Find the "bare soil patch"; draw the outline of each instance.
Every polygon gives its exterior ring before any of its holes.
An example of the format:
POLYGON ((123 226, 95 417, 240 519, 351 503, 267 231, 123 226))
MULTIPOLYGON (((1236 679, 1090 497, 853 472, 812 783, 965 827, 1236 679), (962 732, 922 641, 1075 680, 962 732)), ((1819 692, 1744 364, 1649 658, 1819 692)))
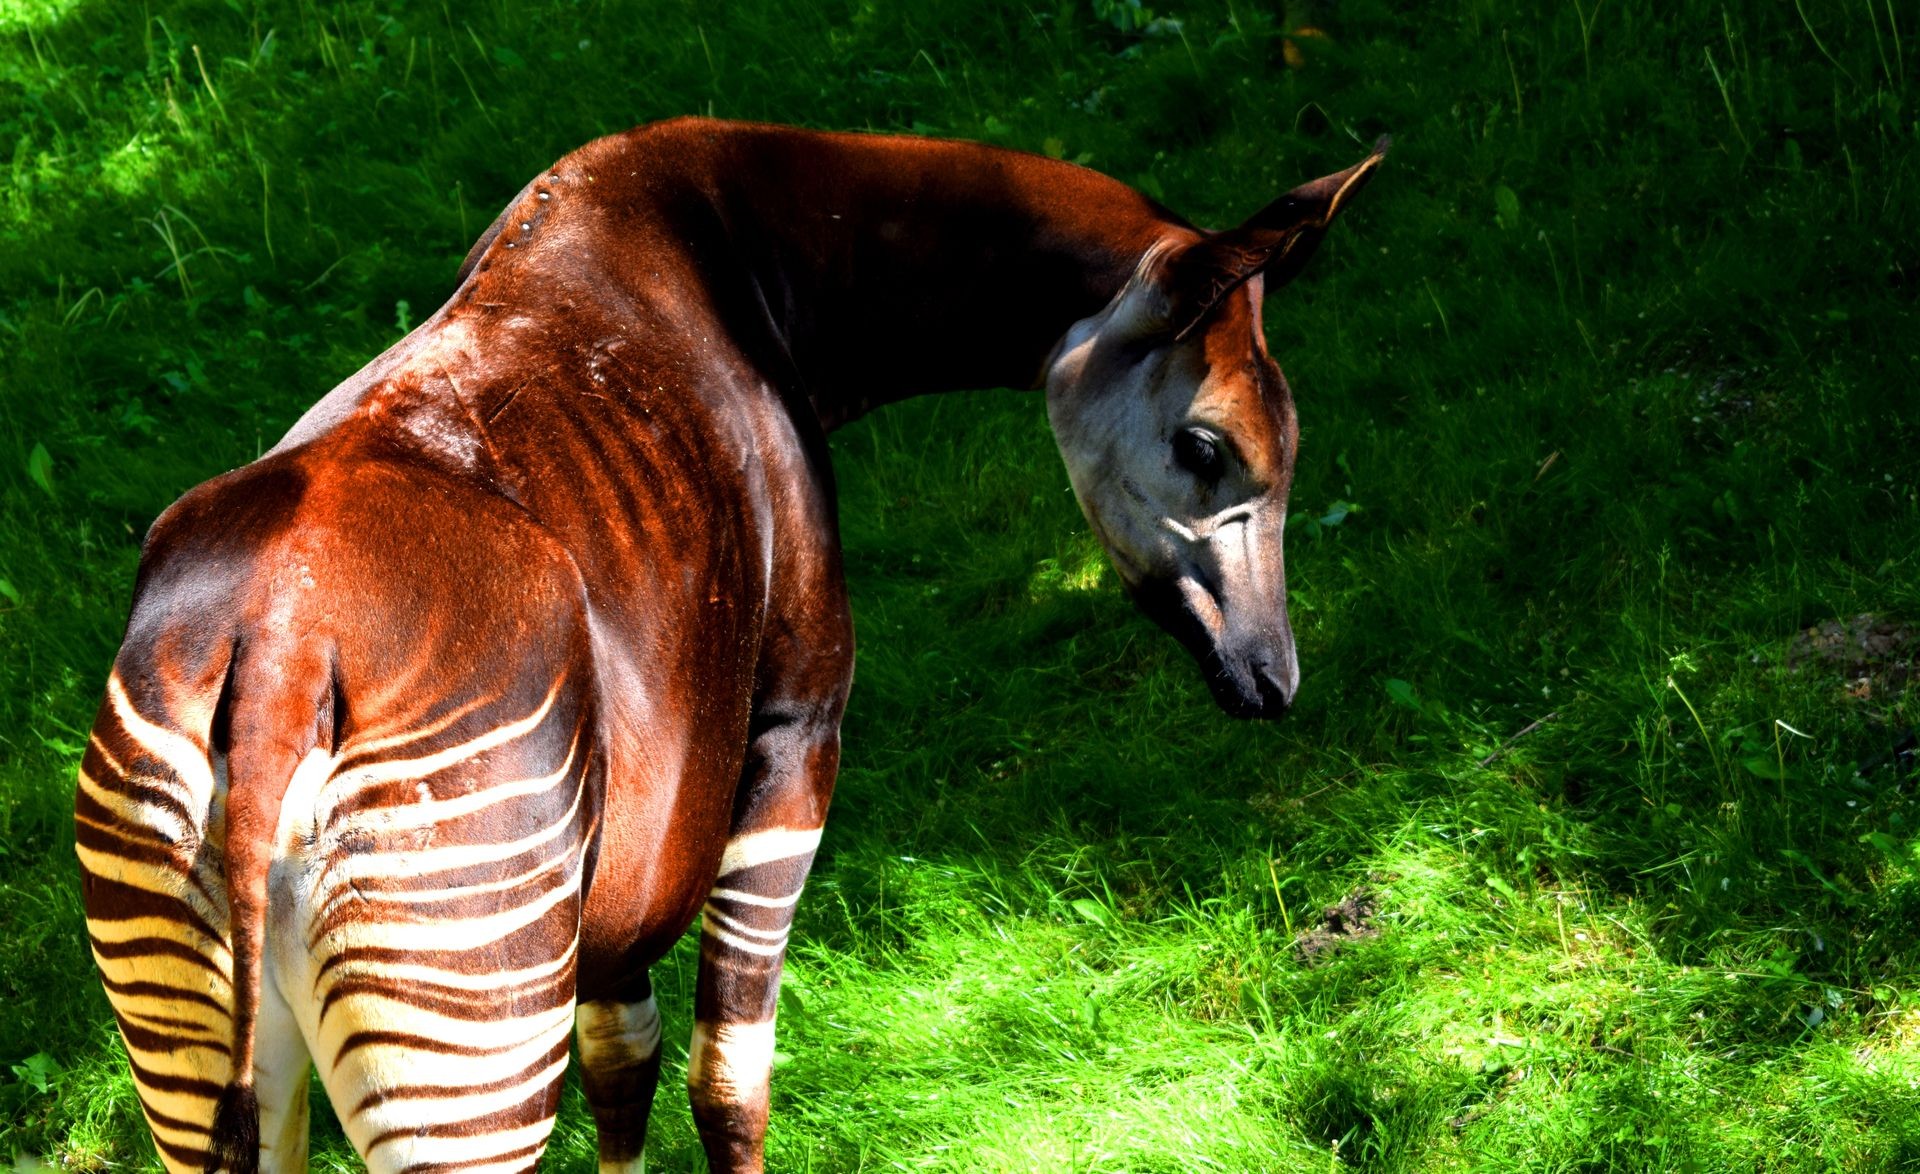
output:
POLYGON ((1856 701, 1883 699, 1905 691, 1916 677, 1916 654, 1920 652, 1920 628, 1902 621, 1864 612, 1849 619, 1830 619, 1800 632, 1789 646, 1785 659, 1790 670, 1821 669, 1840 673, 1846 695, 1856 701))
POLYGON ((1294 950, 1297 957, 1308 966, 1323 964, 1333 953, 1350 943, 1379 936, 1381 928, 1374 920, 1378 913, 1378 898, 1370 889, 1360 886, 1337 903, 1324 909, 1320 925, 1299 935, 1294 942, 1294 950))

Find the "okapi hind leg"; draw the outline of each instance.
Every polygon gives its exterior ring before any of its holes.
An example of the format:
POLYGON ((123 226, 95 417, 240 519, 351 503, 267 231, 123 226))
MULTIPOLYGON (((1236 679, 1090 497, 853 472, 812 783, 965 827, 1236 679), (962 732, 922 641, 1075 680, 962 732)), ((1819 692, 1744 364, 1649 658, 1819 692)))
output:
MULTIPOLYGON (((232 1059, 234 1007, 231 919, 220 862, 227 778, 201 732, 210 724, 220 677, 175 682, 171 694, 148 687, 137 700, 115 669, 77 780, 76 837, 92 951, 127 1052, 135 1088, 161 1164, 171 1174, 199 1174, 220 1161, 214 1136, 218 1105, 235 1084, 232 1059)), ((238 1161, 265 1174, 295 1174, 306 1169, 308 1053, 294 1016, 272 981, 267 981, 259 1003, 248 1088, 259 1111, 241 1135, 251 1143, 238 1161)))
MULTIPOLYGON (((209 1162, 209 1136, 215 1119, 216 1090, 227 1084, 227 1065, 201 1067, 197 1076, 181 1076, 181 1070, 155 1058, 150 1042, 158 1024, 177 1034, 192 1033, 194 1025, 180 1010, 212 1009, 212 1000, 190 1001, 160 983, 148 983, 152 990, 142 990, 137 980, 108 990, 134 1065, 135 1085, 163 1167, 172 1174, 202 1174, 209 1162)), ((258 1169, 261 1174, 301 1174, 308 1169, 310 1058, 291 1009, 270 987, 261 1004, 253 1066, 253 1084, 258 1106, 258 1169)), ((156 954, 127 958, 132 967, 149 966, 148 973, 166 973, 166 966, 175 960, 156 954)), ((178 1048, 173 1056, 204 1050, 178 1048)))
MULTIPOLYGON (((434 941, 413 925, 388 940, 404 942, 406 930, 429 939, 413 945, 351 945, 327 951, 317 967, 306 1029, 334 1110, 371 1174, 516 1174, 536 1168, 558 1111, 574 1016, 573 927, 578 908, 569 894, 547 914, 497 939, 481 938, 472 951, 434 941)), ((523 907, 553 899, 537 882, 525 884, 523 907)))
POLYGON ((305 848, 298 892, 303 972, 282 981, 289 993, 300 992, 296 1011, 343 1129, 373 1174, 519 1174, 537 1166, 557 1114, 575 1015, 575 986, 586 820, 583 713, 557 681, 538 705, 517 698, 459 727, 353 754, 306 803, 292 838, 305 848))
POLYGON ((583 1090, 596 1121, 600 1174, 619 1174, 640 1169, 649 1115, 660 1073, 660 1018, 649 978, 643 973, 623 998, 596 999, 577 1004, 576 1026, 583 1090))
POLYGON ((308 1168, 309 1132, 309 1079, 312 1062, 292 1009, 275 986, 274 954, 269 953, 259 1016, 254 1061, 254 1086, 259 1105, 260 1174, 300 1174, 308 1168))
MULTIPOLYGON (((309 1123, 308 1083, 311 1066, 310 1058, 290 1009, 276 994, 262 1000, 252 1080, 258 1107, 258 1168, 260 1174, 301 1174, 308 1169, 309 1123)), ((184 1081, 154 1072, 137 1066, 135 1082, 162 1166, 172 1174, 202 1174, 208 1163, 208 1136, 213 1124, 216 1082, 184 1081)), ((142 1038, 139 1025, 155 1018, 124 997, 113 1000, 124 1027, 133 1026, 133 1039, 142 1038)), ((128 1046, 138 1066, 143 1058, 132 1044, 128 1046)))

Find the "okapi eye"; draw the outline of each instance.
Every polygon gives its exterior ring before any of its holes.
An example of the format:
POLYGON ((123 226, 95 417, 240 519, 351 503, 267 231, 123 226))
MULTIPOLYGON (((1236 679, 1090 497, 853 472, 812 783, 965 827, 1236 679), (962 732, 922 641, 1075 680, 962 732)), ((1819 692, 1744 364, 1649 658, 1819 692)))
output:
POLYGON ((1199 479, 1209 482, 1217 480, 1224 470, 1218 443, 1212 436, 1199 429, 1184 429, 1173 437, 1173 447, 1176 462, 1199 479))

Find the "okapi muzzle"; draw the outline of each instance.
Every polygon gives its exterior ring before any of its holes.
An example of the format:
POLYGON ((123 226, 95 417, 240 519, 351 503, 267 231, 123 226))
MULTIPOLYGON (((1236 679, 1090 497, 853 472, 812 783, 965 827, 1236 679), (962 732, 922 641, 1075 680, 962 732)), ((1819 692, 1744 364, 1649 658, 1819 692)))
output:
POLYGON ((1299 662, 1288 614, 1283 539, 1299 432, 1290 389, 1267 349, 1261 325, 1263 293, 1298 274, 1347 200, 1361 188, 1388 149, 1384 137, 1363 163, 1295 189, 1228 232, 1163 242, 1143 256, 1127 284, 1099 314, 1074 324, 1058 348, 1046 374, 1050 419, 1079 501, 1136 605, 1193 654, 1220 708, 1237 717, 1279 718, 1290 708, 1300 682, 1299 662))
POLYGON ((1129 595, 1141 611, 1169 633, 1194 657, 1218 706, 1233 717, 1278 719, 1290 708, 1299 685, 1299 665, 1287 610, 1279 523, 1248 516, 1224 523, 1208 536, 1191 544, 1190 557, 1166 573, 1129 586, 1129 595))

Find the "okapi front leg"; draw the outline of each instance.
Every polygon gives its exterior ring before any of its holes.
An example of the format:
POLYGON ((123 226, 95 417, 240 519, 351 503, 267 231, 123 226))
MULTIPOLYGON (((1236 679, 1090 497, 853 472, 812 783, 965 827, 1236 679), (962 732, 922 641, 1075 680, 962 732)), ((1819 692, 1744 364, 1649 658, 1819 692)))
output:
POLYGON ((694 1115, 713 1171, 760 1171, 768 1113, 769 1083, 780 975, 794 910, 820 837, 820 827, 806 828, 773 827, 737 836, 728 846, 717 883, 703 911, 701 954, 688 1076, 694 1115))
POLYGON ((586 1001, 577 1005, 576 1022, 583 1090, 596 1120, 600 1174, 623 1174, 641 1169, 647 1123, 660 1072, 660 1018, 649 979, 644 973, 622 997, 586 1001))
POLYGON ((713 1171, 762 1171, 779 981, 794 912, 817 848, 838 761, 838 720, 844 692, 834 699, 825 722, 770 722, 755 738, 750 752, 742 806, 702 917, 701 954, 688 1076, 694 1116, 713 1171))

